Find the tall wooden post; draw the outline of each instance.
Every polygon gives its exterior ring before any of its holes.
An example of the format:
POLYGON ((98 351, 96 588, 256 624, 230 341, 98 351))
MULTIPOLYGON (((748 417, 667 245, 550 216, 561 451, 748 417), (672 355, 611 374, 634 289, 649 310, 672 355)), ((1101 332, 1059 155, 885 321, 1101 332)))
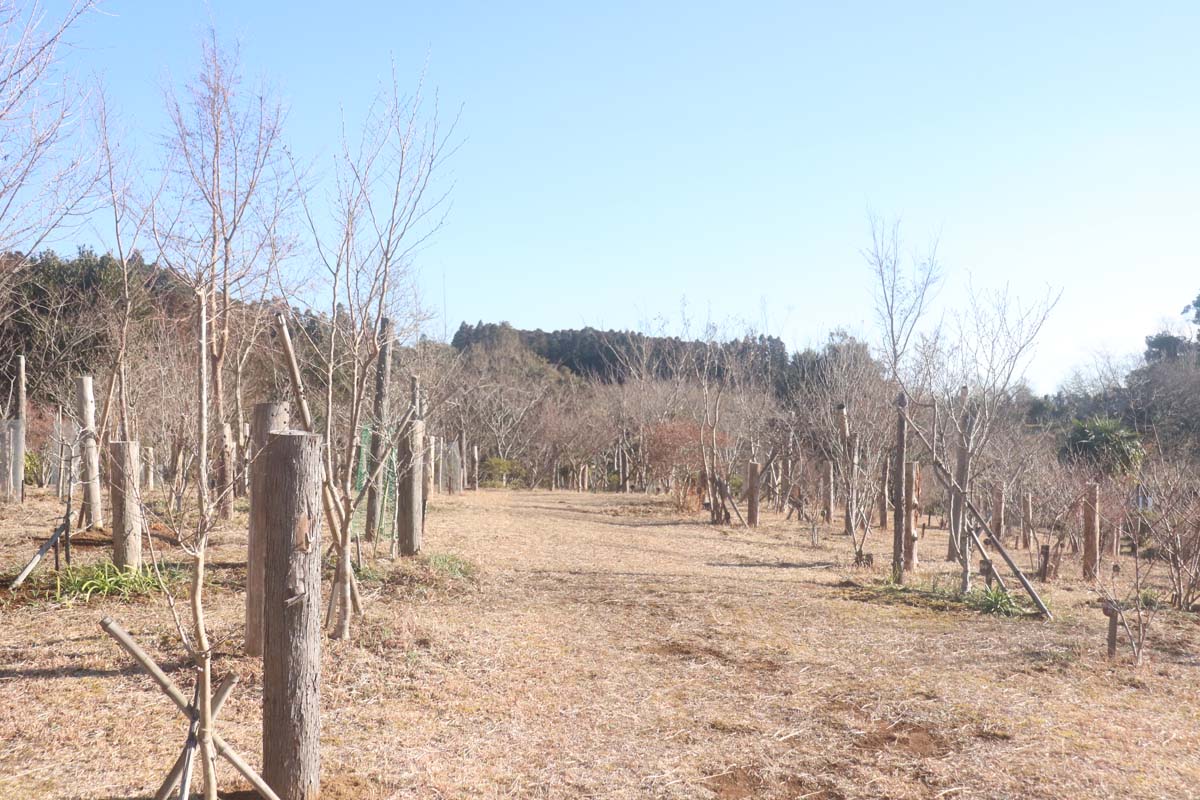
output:
POLYGON ((1027 491, 1023 494, 1022 503, 1022 547, 1025 549, 1030 549, 1032 545, 1033 522, 1032 499, 1032 493, 1027 491))
POLYGON ((822 501, 822 514, 825 522, 831 524, 834 504, 834 465, 832 460, 826 460, 822 477, 821 497, 822 501))
POLYGON ((67 443, 66 428, 62 411, 62 405, 57 406, 54 435, 57 445, 57 458, 55 474, 56 492, 56 497, 62 500, 67 485, 66 466, 66 450, 71 446, 67 443))
POLYGON ((287 431, 268 434, 266 445, 258 455, 263 521, 266 547, 263 677, 263 778, 282 800, 315 800, 320 794, 320 608, 322 473, 319 435, 287 431))
POLYGON ((892 576, 894 582, 902 583, 904 578, 906 543, 910 537, 911 516, 909 505, 909 499, 907 465, 907 418, 906 413, 908 402, 906 394, 902 392, 897 398, 897 421, 893 471, 894 475, 894 510, 893 533, 892 576))
POLYGON ((15 417, 18 423, 14 425, 13 438, 12 479, 14 500, 19 503, 23 503, 24 497, 26 436, 28 424, 25 358, 22 354, 17 356, 17 400, 15 417))
POLYGON ((153 492, 156 488, 156 469, 154 451, 154 447, 147 447, 142 449, 143 455, 143 468, 142 483, 141 487, 144 492, 153 492))
POLYGON ((758 462, 750 461, 747 466, 747 489, 746 493, 747 505, 746 523, 748 527, 758 527, 759 518, 760 470, 761 466, 758 462))
POLYGON ((216 486, 218 494, 216 505, 218 519, 227 520, 232 517, 235 484, 234 473, 236 462, 235 456, 236 448, 232 425, 225 421, 221 426, 221 459, 217 466, 217 475, 216 486))
POLYGON ((435 486, 435 472, 434 463, 436 455, 436 435, 426 434, 425 451, 422 467, 423 503, 427 504, 435 486))
POLYGON ((288 429, 290 425, 290 403, 284 402, 257 403, 252 409, 250 438, 247 449, 251 464, 250 479, 247 561, 247 574, 245 604, 245 652, 253 657, 263 655, 263 624, 265 588, 266 524, 265 518, 268 486, 265 465, 260 461, 262 452, 267 445, 269 434, 288 429))
MULTIPOLYGON (((860 500, 858 496, 856 479, 859 467, 859 439, 857 433, 852 433, 848 439, 849 461, 849 467, 846 482, 845 512, 844 527, 845 534, 853 540, 858 519, 859 505, 860 500)), ((867 523, 869 524, 869 511, 867 523)))
POLYGON ((477 492, 480 488, 479 483, 479 452, 478 445, 473 445, 473 457, 472 461, 473 467, 473 475, 472 486, 473 490, 477 492))
POLYGON ((1087 488, 1085 502, 1083 506, 1083 577, 1087 580, 1093 580, 1098 577, 1099 555, 1099 483, 1090 483, 1087 488))
MULTIPOLYGON (((375 370, 375 390, 371 431, 368 456, 368 476, 374 475, 383 456, 385 438, 389 419, 389 391, 391 379, 392 345, 392 327, 389 318, 383 317, 380 321, 380 335, 381 343, 375 370)), ((364 538, 371 541, 376 535, 382 519, 383 500, 386 489, 376 480, 371 480, 368 489, 364 527, 364 538)))
POLYGON ((0 502, 7 503, 12 501, 12 480, 11 457, 12 442, 11 427, 7 420, 0 421, 0 502))
POLYGON ((446 463, 444 469, 448 493, 454 496, 462 492, 462 478, 463 472, 461 462, 461 452, 458 438, 456 437, 449 442, 449 446, 445 448, 446 452, 446 463))
POLYGON ((110 473, 110 498, 112 512, 113 562, 116 567, 140 570, 142 566, 142 535, 144 523, 140 498, 140 463, 138 441, 115 441, 108 444, 110 473))
POLYGON ((918 506, 919 498, 920 466, 918 462, 907 462, 905 470, 905 486, 906 492, 904 522, 904 571, 910 571, 915 569, 919 563, 917 527, 916 522, 919 511, 918 506))
POLYGON ((993 532, 1002 543, 1006 533, 1005 521, 1006 511, 1006 494, 1003 484, 994 487, 992 504, 993 512, 992 528, 993 532))
POLYGON ((431 436, 431 450, 433 461, 435 491, 441 494, 444 490, 443 478, 444 462, 444 445, 442 440, 437 435, 431 436))
POLYGON ((394 557, 397 553, 407 556, 414 555, 420 551, 422 541, 426 466, 425 423, 420 417, 420 399, 419 378, 415 374, 411 377, 412 393, 412 416, 407 434, 401 438, 398 454, 397 511, 396 535, 392 551, 394 557))
POLYGON ((85 529, 103 527, 99 465, 99 450, 95 422, 95 403, 93 391, 93 380, 91 376, 81 376, 76 379, 76 409, 81 431, 81 481, 83 493, 82 509, 85 529))
POLYGON ((889 502, 888 497, 890 489, 890 466, 888 460, 884 459, 881 466, 881 477, 880 490, 878 494, 878 502, 879 526, 881 530, 886 531, 888 526, 887 515, 889 502))

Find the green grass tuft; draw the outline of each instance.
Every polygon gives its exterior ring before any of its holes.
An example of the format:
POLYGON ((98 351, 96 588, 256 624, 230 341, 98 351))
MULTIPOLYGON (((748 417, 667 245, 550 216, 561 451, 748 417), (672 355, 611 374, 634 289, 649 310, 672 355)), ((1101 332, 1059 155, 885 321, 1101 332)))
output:
MULTIPOLYGON (((81 600, 86 603, 94 597, 128 599, 150 595, 160 591, 159 581, 151 567, 144 567, 140 570, 131 568, 118 568, 109 561, 90 565, 68 567, 56 575, 54 598, 59 601, 81 600)), ((180 574, 176 568, 168 568, 162 572, 164 581, 170 583, 179 579, 180 574)))

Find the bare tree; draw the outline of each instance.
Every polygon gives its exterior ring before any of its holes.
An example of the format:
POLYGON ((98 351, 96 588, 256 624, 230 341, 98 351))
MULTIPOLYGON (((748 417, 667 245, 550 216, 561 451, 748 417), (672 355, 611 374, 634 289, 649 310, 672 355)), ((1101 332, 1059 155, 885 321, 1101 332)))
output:
POLYGON ((95 4, 90 0, 73 0, 59 16, 52 18, 40 2, 21 4, 13 0, 1 0, 0 5, 0 150, 5 156, 0 162, 0 252, 24 254, 17 260, 7 262, 0 289, 6 288, 9 279, 58 227, 73 217, 84 215, 97 176, 91 143, 83 136, 77 121, 85 93, 59 70, 68 32, 95 4))
MULTIPOLYGON (((327 273, 329 289, 328 339, 315 348, 323 365, 325 464, 327 508, 338 554, 329 618, 333 638, 349 637, 356 585, 351 563, 352 519, 366 492, 354 486, 354 467, 358 462, 361 426, 368 421, 370 402, 368 389, 380 348, 381 319, 390 318, 397 341, 415 340, 423 318, 410 271, 411 256, 440 226, 439 212, 447 195, 431 189, 432 178, 448 153, 448 132, 438 126, 436 106, 428 116, 419 91, 413 98, 402 97, 396 77, 369 110, 360 136, 344 131, 334 167, 336 193, 329 204, 328 220, 311 193, 302 193, 302 205, 317 256, 327 273)), ((382 451, 379 464, 385 463, 396 436, 382 451)))

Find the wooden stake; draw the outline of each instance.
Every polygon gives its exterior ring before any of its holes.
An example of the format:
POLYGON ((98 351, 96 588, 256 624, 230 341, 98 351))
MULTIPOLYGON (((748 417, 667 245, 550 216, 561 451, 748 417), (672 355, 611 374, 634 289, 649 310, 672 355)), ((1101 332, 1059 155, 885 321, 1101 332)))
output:
POLYGON ((890 466, 888 461, 885 457, 881 464, 881 478, 880 489, 878 497, 879 528, 886 533, 888 526, 888 522, 887 518, 888 514, 890 483, 890 466))
POLYGON ((140 487, 140 462, 138 441, 115 441, 109 443, 110 487, 110 500, 112 508, 113 563, 117 568, 139 570, 142 566, 142 535, 144 527, 140 487))
POLYGON ((993 522, 992 527, 997 537, 1004 538, 1007 531, 1005 521, 1006 503, 1005 490, 1003 485, 997 485, 993 492, 992 506, 993 522))
POLYGON ((746 523, 748 527, 757 527, 759 520, 760 464, 754 461, 750 461, 747 466, 747 490, 746 494, 747 506, 746 523))
POLYGON ((1098 577, 1099 557, 1099 483, 1092 483, 1087 486, 1086 498, 1083 508, 1083 576, 1085 580, 1093 580, 1098 577))
POLYGON ((1117 655, 1119 612, 1115 605, 1109 601, 1105 601, 1103 608, 1103 612, 1108 619, 1107 634, 1107 657, 1111 660, 1115 659, 1117 655))
POLYGON ((287 429, 290 425, 290 404, 286 402, 256 403, 251 412, 251 433, 248 448, 251 461, 247 558, 247 571, 245 605, 245 650, 248 656, 263 656, 263 621, 266 541, 265 543, 265 500, 267 489, 264 468, 253 465, 266 445, 270 433, 287 429))
POLYGON ((915 569, 919 562, 918 541, 915 524, 918 511, 917 506, 919 499, 919 463, 915 462, 906 463, 905 479, 906 495, 904 521, 905 519, 904 540, 904 570, 909 571, 915 569))
POLYGON ((1022 498, 1022 547, 1029 550, 1032 546, 1033 524, 1032 497, 1032 493, 1027 491, 1022 498))
MULTIPOLYGON (((400 443, 398 462, 400 474, 398 479, 397 516, 398 521, 397 540, 394 546, 404 556, 414 556, 421 550, 423 526, 425 480, 426 468, 424 462, 427 449, 424 442, 425 424, 423 420, 415 419, 410 422, 409 430, 400 443)), ((414 377, 414 396, 416 393, 416 378, 414 377)))
POLYGON ((259 472, 264 473, 262 505, 266 548, 263 678, 263 777, 282 800, 305 800, 319 797, 320 673, 320 649, 321 495, 322 485, 321 438, 314 434, 286 432, 269 433, 266 447, 259 453, 259 472))
POLYGON ((906 410, 909 398, 902 391, 896 399, 897 413, 896 440, 894 447, 894 510, 893 533, 892 578, 895 583, 903 583, 906 565, 906 554, 911 548, 911 511, 909 504, 907 461, 907 421, 906 410))
POLYGON ((825 522, 831 524, 834 504, 834 465, 832 460, 826 460, 824 466, 821 491, 822 505, 822 514, 825 522))
POLYGON ((156 490, 156 469, 154 451, 154 447, 146 447, 142 449, 143 469, 141 487, 143 491, 148 493, 156 490))
POLYGON ((25 358, 22 354, 17 356, 17 401, 15 418, 17 422, 13 432, 12 469, 13 500, 18 503, 24 502, 26 433, 28 419, 25 358))
POLYGON ((103 527, 99 465, 99 450, 95 424, 95 402, 93 390, 93 380, 91 376, 81 376, 76 379, 76 408, 82 441, 81 450, 81 481, 83 492, 82 512, 84 521, 84 529, 103 527))

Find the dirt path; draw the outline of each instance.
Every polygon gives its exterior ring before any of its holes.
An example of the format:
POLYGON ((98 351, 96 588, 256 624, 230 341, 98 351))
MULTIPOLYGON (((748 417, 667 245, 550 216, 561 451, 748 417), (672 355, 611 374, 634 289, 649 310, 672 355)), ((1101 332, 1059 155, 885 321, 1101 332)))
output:
MULTIPOLYGON (((1195 620, 1164 620, 1164 649, 1148 669, 1111 668, 1102 660, 1100 624, 1084 592, 1066 583, 1049 592, 1055 623, 999 618, 881 590, 875 574, 850 570, 845 539, 828 535, 814 548, 799 528, 774 517, 759 531, 722 529, 679 517, 660 501, 633 496, 498 492, 435 500, 426 541, 436 581, 402 574, 367 583, 368 611, 352 643, 327 643, 325 668, 323 759, 328 797, 742 798, 863 797, 1189 797, 1200 787, 1200 707, 1196 702, 1195 620), (451 553, 479 566, 475 580, 459 580, 451 553)), ((140 797, 155 786, 178 747, 183 727, 163 699, 122 660, 94 625, 105 612, 118 617, 168 661, 179 657, 161 601, 64 607, 51 604, 12 606, 0 612, 0 797, 140 797)), ((219 566, 211 594, 223 669, 239 672, 243 681, 223 716, 223 733, 257 763, 258 668, 237 654, 243 538, 231 530, 215 553, 219 566)), ((0 547, 6 569, 15 570, 18 537, 6 534, 0 547)), ((943 566, 937 561, 920 578, 931 587, 943 566)))

